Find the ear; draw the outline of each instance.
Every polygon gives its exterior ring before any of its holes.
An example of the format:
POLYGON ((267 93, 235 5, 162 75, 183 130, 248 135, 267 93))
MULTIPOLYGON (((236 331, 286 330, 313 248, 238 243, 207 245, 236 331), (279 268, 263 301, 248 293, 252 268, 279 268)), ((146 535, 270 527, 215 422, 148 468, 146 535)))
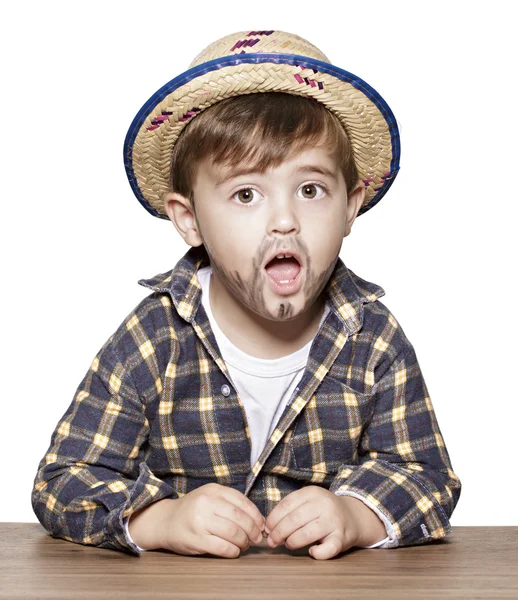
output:
POLYGON ((344 237, 349 235, 356 217, 364 202, 366 189, 362 180, 360 178, 355 187, 348 196, 347 203, 346 221, 344 237))
POLYGON ((176 192, 167 192, 164 196, 164 209, 170 219, 179 233, 190 246, 199 246, 204 244, 200 233, 199 226, 194 210, 192 209, 190 200, 184 196, 176 192))

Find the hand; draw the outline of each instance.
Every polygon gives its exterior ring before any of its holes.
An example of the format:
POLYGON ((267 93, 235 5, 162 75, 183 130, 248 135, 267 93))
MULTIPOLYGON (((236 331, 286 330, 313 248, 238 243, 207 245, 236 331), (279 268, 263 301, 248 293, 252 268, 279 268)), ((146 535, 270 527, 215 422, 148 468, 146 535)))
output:
POLYGON ((385 527, 377 515, 360 500, 349 496, 339 496, 320 486, 305 486, 282 499, 269 514, 265 523, 265 531, 269 533, 268 544, 273 548, 284 542, 287 548, 296 549, 320 540, 320 545, 314 545, 309 548, 309 554, 315 559, 328 559, 356 545, 371 545, 386 536, 385 527), (368 544, 363 541, 369 537, 378 538, 368 544), (361 529, 363 523, 368 525, 361 529))
POLYGON ((175 500, 168 507, 172 507, 168 516, 162 520, 163 536, 159 546, 181 554, 193 555, 207 553, 228 558, 237 558, 242 550, 248 549, 251 540, 257 543, 263 540, 264 518, 253 502, 237 489, 210 482, 175 500))

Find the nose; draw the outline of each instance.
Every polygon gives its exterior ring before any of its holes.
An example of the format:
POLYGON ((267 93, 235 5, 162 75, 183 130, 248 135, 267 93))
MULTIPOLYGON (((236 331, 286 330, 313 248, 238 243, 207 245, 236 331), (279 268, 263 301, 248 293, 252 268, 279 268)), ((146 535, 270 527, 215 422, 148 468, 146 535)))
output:
POLYGON ((280 233, 285 234, 297 234, 300 230, 300 223, 296 209, 296 201, 292 200, 289 197, 279 196, 270 200, 268 220, 268 234, 280 233))

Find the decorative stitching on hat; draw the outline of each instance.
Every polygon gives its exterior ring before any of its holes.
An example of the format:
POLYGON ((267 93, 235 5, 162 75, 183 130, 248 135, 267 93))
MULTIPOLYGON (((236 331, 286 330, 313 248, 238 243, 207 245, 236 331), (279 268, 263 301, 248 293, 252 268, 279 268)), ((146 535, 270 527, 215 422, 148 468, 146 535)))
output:
MULTIPOLYGON (((324 89, 324 86, 322 82, 315 81, 314 79, 309 79, 306 77, 302 78, 299 74, 295 74, 294 77, 299 83, 306 83, 304 84, 309 85, 316 88, 317 84, 319 89, 324 89)), ((318 72, 316 71, 314 70, 314 72, 318 72)))
MULTIPOLYGON (((173 111, 162 111, 162 114, 153 118, 152 125, 146 128, 146 130, 151 131, 157 129, 164 121, 169 120, 169 115, 171 115, 173 111)), ((178 121, 186 121, 193 116, 202 110, 197 107, 193 107, 182 116, 178 121)))
POLYGON ((186 121, 193 116, 195 116, 199 111, 200 113, 201 109, 197 107, 193 107, 193 108, 185 113, 183 117, 179 118, 178 121, 186 121))
POLYGON ((377 191, 382 188, 385 184, 387 180, 391 179, 394 175, 394 173, 388 172, 386 172, 380 177, 381 183, 380 187, 374 188, 374 191, 377 191))
MULTIPOLYGON (((386 181, 394 177, 395 173, 391 173, 390 171, 385 173, 380 177, 380 179, 381 185, 377 187, 373 188, 373 191, 377 191, 383 187, 384 184, 385 186, 386 181)), ((374 182, 374 177, 370 177, 362 180, 366 188, 367 187, 368 187, 370 183, 374 182)))
MULTIPOLYGON (((232 52, 237 49, 241 48, 253 46, 261 40, 257 38, 253 40, 238 40, 230 50, 232 52)), ((271 35, 275 30, 271 30, 269 31, 252 31, 247 34, 247 36, 267 35, 271 35)), ((242 54, 245 51, 241 51, 242 54)))
POLYGON ((238 48, 250 46, 253 46, 261 40, 257 38, 253 40, 238 40, 230 50, 231 52, 238 48))
POLYGON ((250 32, 247 34, 248 36, 255 35, 271 35, 274 31, 275 30, 271 30, 269 31, 254 31, 250 32))

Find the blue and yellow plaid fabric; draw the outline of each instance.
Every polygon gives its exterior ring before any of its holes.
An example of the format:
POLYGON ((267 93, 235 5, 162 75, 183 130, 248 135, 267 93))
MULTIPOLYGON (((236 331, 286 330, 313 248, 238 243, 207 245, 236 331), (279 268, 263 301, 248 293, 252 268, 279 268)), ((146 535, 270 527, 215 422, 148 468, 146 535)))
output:
POLYGON ((251 446, 246 414, 234 387, 201 302, 201 288, 195 272, 209 262, 204 246, 190 249, 171 271, 138 282, 153 291, 135 307, 99 350, 52 435, 50 446, 39 464, 32 492, 32 506, 42 526, 54 536, 74 542, 141 554, 125 533, 122 519, 161 498, 178 498, 211 481, 233 487, 250 497, 265 517, 284 496, 306 485, 321 485, 334 493, 355 495, 377 510, 389 521, 399 546, 409 546, 444 537, 452 531, 449 520, 461 493, 461 482, 454 472, 415 353, 394 315, 379 301, 384 289, 355 275, 339 258, 324 292, 330 311, 313 342, 304 375, 255 465, 250 465, 251 446))

